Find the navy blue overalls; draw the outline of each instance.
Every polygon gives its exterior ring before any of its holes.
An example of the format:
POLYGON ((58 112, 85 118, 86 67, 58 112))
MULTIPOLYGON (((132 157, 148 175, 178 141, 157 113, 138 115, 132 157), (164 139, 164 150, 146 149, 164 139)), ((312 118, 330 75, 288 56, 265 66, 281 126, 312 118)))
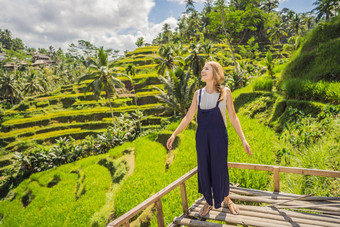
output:
MULTIPOLYGON (((196 141, 197 158, 198 166, 198 192, 204 195, 207 202, 212 206, 212 192, 214 199, 214 204, 215 208, 221 207, 221 203, 228 194, 229 196, 229 175, 227 162, 228 150, 228 134, 220 110, 218 106, 219 102, 217 99, 216 107, 209 109, 200 109, 201 95, 201 88, 199 94, 199 98, 197 120, 198 125, 195 137, 196 141)), ((220 94, 218 100, 222 96, 220 94)))

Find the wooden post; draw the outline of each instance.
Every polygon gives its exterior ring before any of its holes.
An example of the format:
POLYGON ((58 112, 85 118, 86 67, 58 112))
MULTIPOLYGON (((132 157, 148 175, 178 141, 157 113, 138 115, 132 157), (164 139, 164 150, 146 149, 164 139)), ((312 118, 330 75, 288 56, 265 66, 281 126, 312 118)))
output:
POLYGON ((280 188, 279 177, 280 167, 278 166, 273 166, 273 172, 274 188, 274 192, 280 192, 280 188))
POLYGON ((185 183, 184 181, 181 185, 180 183, 180 187, 182 200, 183 214, 186 216, 184 217, 188 217, 189 212, 188 211, 187 197, 186 192, 186 188, 185 183))
POLYGON ((165 226, 164 221, 164 219, 162 207, 161 198, 159 199, 155 202, 157 217, 158 226, 160 227, 164 227, 165 226))
POLYGON ((130 225, 129 224, 129 220, 127 220, 124 224, 123 226, 125 227, 129 227, 130 225))

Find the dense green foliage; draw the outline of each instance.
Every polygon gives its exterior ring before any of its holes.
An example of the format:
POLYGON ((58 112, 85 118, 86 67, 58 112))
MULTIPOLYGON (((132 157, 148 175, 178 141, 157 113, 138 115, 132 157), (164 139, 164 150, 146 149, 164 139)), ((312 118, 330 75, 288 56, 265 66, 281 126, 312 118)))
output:
POLYGON ((278 83, 281 89, 285 90, 288 98, 302 99, 307 100, 317 100, 325 102, 330 102, 336 104, 340 104, 340 67, 339 63, 340 59, 340 40, 339 36, 340 32, 340 16, 334 17, 330 22, 320 23, 304 37, 299 49, 294 52, 287 65, 283 70, 281 77, 278 83))
MULTIPOLYGON (((178 20, 178 26, 173 33, 168 24, 164 24, 162 31, 153 41, 154 46, 149 46, 141 36, 136 43, 139 48, 119 58, 113 49, 98 48, 87 41, 79 40, 77 44, 70 44, 67 54, 50 46, 49 50, 23 47, 21 40, 12 38, 8 30, 0 31, 0 52, 6 53, 6 58, 0 65, 8 63, 19 63, 16 59, 24 60, 34 53, 47 54, 57 64, 50 67, 32 68, 28 65, 20 67, 15 71, 0 69, 0 96, 2 103, 0 110, 1 131, 0 136, 0 192, 3 199, 0 203, 0 224, 4 226, 28 225, 103 226, 113 219, 123 214, 186 173, 197 165, 195 150, 195 121, 175 139, 174 150, 167 151, 164 146, 171 133, 176 129, 189 106, 195 89, 203 85, 200 81, 200 72, 205 62, 211 60, 218 61, 224 68, 226 79, 223 84, 231 89, 234 105, 245 136, 252 149, 252 156, 247 155, 228 117, 227 122, 229 145, 227 161, 334 170, 340 170, 339 91, 339 51, 340 17, 333 14, 334 0, 316 0, 316 18, 307 13, 298 14, 286 8, 278 12, 274 11, 279 1, 241 0, 223 6, 227 34, 232 42, 226 46, 219 4, 208 0, 201 12, 196 11, 193 1, 186 1, 186 15, 178 20), (137 110, 136 120, 126 117, 137 110), (16 150, 17 162, 13 165, 13 154, 16 150), (84 96, 88 88, 95 92, 84 96), (117 123, 117 129, 111 126, 112 120, 117 123), (82 84, 74 84, 78 80, 82 80, 82 84), (122 76, 123 71, 131 77, 122 76), (142 120, 141 109, 145 116, 142 120)), ((290 174, 280 174, 280 191, 291 193, 304 194, 313 193, 318 196, 339 196, 340 179, 290 174)), ((273 191, 271 172, 235 169, 229 171, 231 181, 245 187, 273 191)), ((161 199, 166 223, 182 213, 180 191, 176 189, 161 199)), ((152 206, 135 217, 133 225, 157 226, 152 206)), ((186 182, 189 206, 201 195, 197 191, 197 180, 195 175, 186 182)))

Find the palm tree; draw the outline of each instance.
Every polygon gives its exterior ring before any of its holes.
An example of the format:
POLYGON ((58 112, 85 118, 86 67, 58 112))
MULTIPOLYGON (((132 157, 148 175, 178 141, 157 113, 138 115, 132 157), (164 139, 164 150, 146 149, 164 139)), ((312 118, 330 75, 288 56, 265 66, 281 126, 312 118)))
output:
POLYGON ((273 74, 274 76, 273 67, 274 69, 274 64, 272 58, 270 50, 268 50, 266 54, 265 62, 266 68, 267 66, 268 74, 272 77, 270 78, 274 79, 273 74))
POLYGON ((139 47, 143 46, 145 42, 144 38, 143 37, 139 37, 136 42, 135 44, 139 47))
POLYGON ((279 1, 277 0, 263 0, 262 3, 261 9, 263 9, 265 11, 270 12, 274 9, 278 7, 279 3, 279 1))
POLYGON ((46 81, 42 80, 41 76, 40 75, 42 74, 41 71, 32 70, 26 73, 26 75, 24 85, 24 93, 27 94, 31 94, 36 95, 42 92, 43 92, 47 91, 45 89, 47 86, 46 81))
POLYGON ((160 57, 155 57, 154 61, 158 65, 154 68, 156 68, 158 74, 163 76, 164 75, 166 70, 172 70, 176 63, 181 64, 181 57, 179 56, 175 56, 175 54, 173 46, 169 44, 167 44, 161 46, 158 51, 158 56, 160 57))
POLYGON ((237 73, 239 72, 238 65, 235 59, 235 57, 233 49, 231 45, 230 38, 228 33, 226 29, 225 21, 224 16, 224 0, 218 0, 218 1, 220 12, 223 28, 227 41, 229 48, 232 54, 232 57, 234 64, 236 72, 237 73))
POLYGON ((268 38, 272 41, 273 40, 279 44, 281 44, 281 42, 280 40, 282 36, 287 36, 287 32, 285 31, 284 24, 281 22, 277 21, 274 25, 274 26, 268 29, 267 32, 268 33, 270 33, 270 37, 268 38))
POLYGON ((312 25, 313 25, 314 19, 311 15, 308 14, 310 13, 302 13, 301 16, 301 20, 303 24, 304 29, 302 33, 304 33, 307 29, 307 31, 311 29, 312 25))
POLYGON ((197 80, 190 84, 189 85, 190 73, 189 69, 186 74, 180 66, 173 70, 167 71, 165 76, 159 76, 160 80, 165 86, 166 93, 161 89, 155 86, 152 86, 163 94, 155 96, 158 98, 168 104, 170 108, 174 111, 174 115, 176 116, 176 112, 180 113, 183 118, 186 114, 186 110, 189 106, 196 86, 197 80))
POLYGON ((134 76, 136 75, 136 71, 135 66, 131 63, 130 63, 125 70, 127 75, 134 76))
POLYGON ((0 95, 6 97, 10 97, 11 99, 11 103, 13 106, 15 98, 16 99, 22 99, 22 87, 20 86, 18 78, 16 74, 12 72, 4 72, 0 71, 0 95))
POLYGON ((196 76, 198 81, 199 81, 198 87, 200 88, 200 74, 203 67, 205 63, 205 56, 204 56, 200 53, 203 53, 203 46, 199 43, 191 43, 189 47, 189 54, 185 59, 185 61, 190 67, 193 72, 194 76, 196 76))
POLYGON ((78 77, 78 85, 82 81, 92 79, 94 80, 90 83, 89 83, 84 92, 86 96, 86 91, 90 89, 93 90, 95 99, 98 101, 101 92, 103 89, 106 93, 106 96, 109 102, 112 117, 115 128, 117 127, 114 121, 114 117, 111 102, 111 91, 114 98, 118 96, 116 85, 122 88, 126 88, 123 82, 116 77, 120 76, 124 76, 131 80, 131 77, 125 74, 119 73, 117 72, 117 68, 113 67, 113 64, 108 62, 108 55, 104 49, 101 46, 97 51, 95 58, 90 57, 90 64, 88 70, 86 74, 78 77))
POLYGON ((326 17, 326 21, 330 21, 329 20, 330 17, 335 15, 335 12, 334 13, 331 11, 335 11, 338 4, 338 0, 317 0, 312 4, 318 6, 311 11, 312 12, 316 12, 317 15, 316 18, 317 23, 321 18, 326 17))
POLYGON ((300 28, 302 24, 301 18, 296 12, 295 14, 290 22, 290 27, 291 25, 292 30, 296 35, 300 35, 300 30, 301 30, 300 28))
POLYGON ((206 41, 206 42, 202 44, 202 47, 204 52, 207 56, 207 59, 211 60, 215 60, 215 55, 218 51, 218 49, 214 47, 216 46, 210 41, 206 41))
MULTIPOLYGON (((135 66, 131 63, 130 63, 125 70, 126 74, 131 76, 135 76, 136 75, 136 71, 135 66)), ((137 107, 137 99, 136 92, 133 80, 130 80, 131 84, 132 85, 135 97, 135 104, 137 107)))
POLYGON ((195 10, 195 5, 194 7, 195 1, 193 0, 185 0, 186 6, 186 11, 187 13, 194 12, 195 10))
MULTIPOLYGON (((181 56, 187 53, 188 50, 182 45, 183 44, 179 42, 179 43, 172 45, 172 49, 175 56, 181 56)), ((179 60, 179 58, 177 59, 179 60)), ((177 62, 179 63, 181 62, 177 62)))

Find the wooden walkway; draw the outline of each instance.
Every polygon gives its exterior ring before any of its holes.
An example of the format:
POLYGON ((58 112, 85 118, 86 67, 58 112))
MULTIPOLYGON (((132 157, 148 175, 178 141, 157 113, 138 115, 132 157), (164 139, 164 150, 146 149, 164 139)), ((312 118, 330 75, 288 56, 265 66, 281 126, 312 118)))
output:
POLYGON ((175 217, 168 227, 189 226, 236 226, 237 224, 247 226, 340 226, 340 197, 316 197, 312 195, 299 195, 280 192, 280 177, 279 173, 288 173, 329 177, 340 178, 340 171, 336 171, 269 165, 246 163, 242 163, 228 162, 228 168, 252 169, 262 171, 269 171, 273 172, 273 180, 274 192, 251 189, 234 186, 230 186, 230 197, 240 208, 238 215, 234 215, 226 208, 213 209, 203 218, 199 217, 199 211, 205 202, 203 197, 199 198, 189 208, 188 205, 186 187, 186 181, 197 173, 197 166, 176 180, 124 214, 108 223, 106 227, 114 227, 119 226, 130 227, 130 221, 138 214, 154 203, 155 206, 158 226, 164 227, 165 223, 163 214, 162 197, 164 196, 179 186, 181 193, 183 213, 180 217, 175 217))
POLYGON ((209 213, 203 219, 199 215, 199 211, 206 202, 203 197, 199 198, 190 206, 188 215, 183 214, 179 217, 175 217, 169 227, 186 226, 207 226, 218 227, 242 225, 249 226, 314 226, 312 227, 321 226, 340 227, 340 197, 319 197, 298 195, 279 192, 280 193, 235 187, 231 186, 230 198, 239 206, 239 215, 233 215, 228 208, 222 207, 218 209, 212 208, 209 213), (254 205, 243 205, 243 203, 248 204, 254 205), (212 220, 218 221, 220 222, 212 222, 212 220))

